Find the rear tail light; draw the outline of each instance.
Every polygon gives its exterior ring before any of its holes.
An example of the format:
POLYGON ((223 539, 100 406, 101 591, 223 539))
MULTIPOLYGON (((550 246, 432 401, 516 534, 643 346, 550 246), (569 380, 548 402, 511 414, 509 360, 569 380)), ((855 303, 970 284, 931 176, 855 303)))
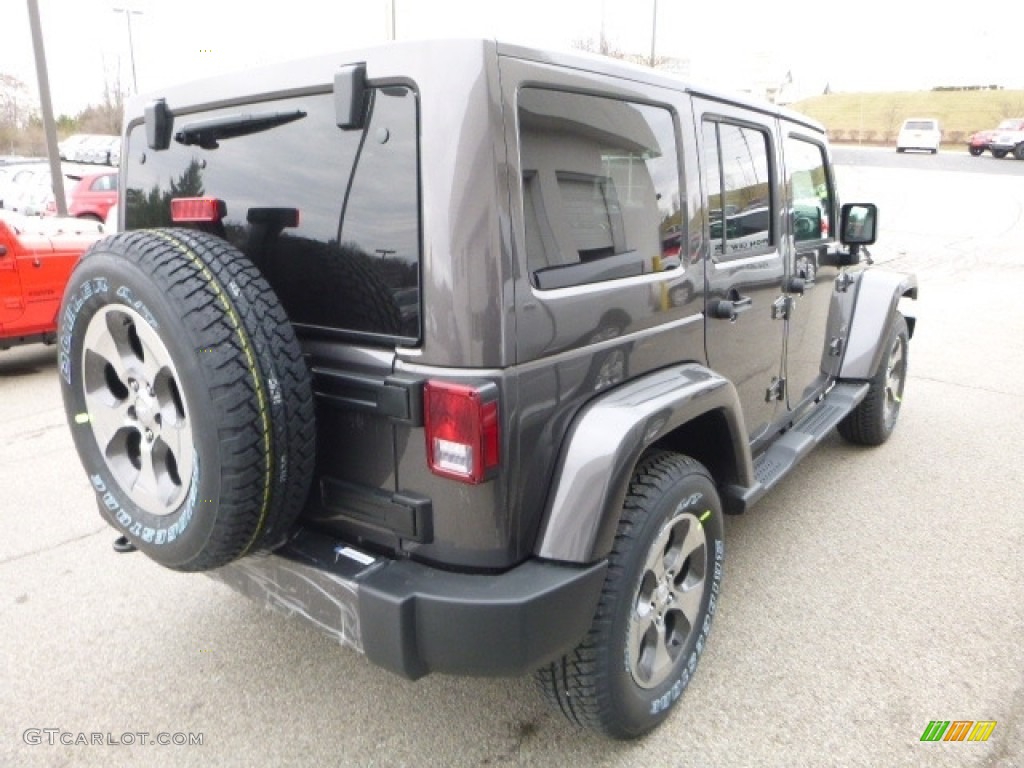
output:
POLYGON ((493 476, 500 462, 498 404, 496 387, 492 384, 477 386, 430 380, 424 386, 424 418, 429 468, 436 474, 472 484, 481 483, 493 476))
POLYGON ((199 222, 210 222, 215 223, 221 221, 226 214, 226 204, 221 200, 214 198, 173 198, 171 202, 171 219, 176 223, 199 222))

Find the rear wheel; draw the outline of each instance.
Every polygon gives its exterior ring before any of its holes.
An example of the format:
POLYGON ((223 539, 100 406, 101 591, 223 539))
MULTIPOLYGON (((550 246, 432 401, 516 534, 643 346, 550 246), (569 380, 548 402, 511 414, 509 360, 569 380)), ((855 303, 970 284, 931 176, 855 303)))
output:
POLYGON ((907 375, 908 345, 909 334, 906 321, 902 315, 897 313, 890 324, 886 347, 876 373, 871 379, 867 396, 838 426, 839 433, 850 442, 867 445, 879 445, 889 439, 895 428, 899 414, 907 375))
POLYGON ((1001 159, 1006 157, 1009 151, 1003 150, 992 149, 991 151, 994 157, 1001 159))
POLYGON ((576 650, 536 673, 537 684, 550 703, 576 724, 592 727, 614 738, 635 738, 651 730, 666 718, 692 677, 705 645, 719 594, 724 553, 722 511, 714 483, 706 469, 696 461, 678 454, 658 452, 644 458, 634 472, 609 561, 608 575, 591 628, 576 650))
POLYGON ((975 146, 970 146, 969 151, 970 155, 976 157, 982 155, 984 151, 984 148, 975 146))
POLYGON ((1016 146, 1013 151, 1014 157, 1019 160, 1024 160, 1024 143, 1023 143, 1016 146))
POLYGON ((314 434, 311 382, 292 328, 269 286, 242 254, 219 238, 189 230, 151 230, 124 233, 98 242, 81 258, 68 284, 60 317, 60 366, 62 395, 77 451, 99 499, 101 512, 132 544, 158 562, 176 570, 193 571, 218 567, 251 551, 278 545, 303 506, 313 476, 314 434))

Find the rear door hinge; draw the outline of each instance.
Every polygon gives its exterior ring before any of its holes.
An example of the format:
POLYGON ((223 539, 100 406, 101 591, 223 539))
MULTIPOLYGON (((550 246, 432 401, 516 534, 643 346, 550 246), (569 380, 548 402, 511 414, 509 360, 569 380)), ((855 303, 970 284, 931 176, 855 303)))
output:
POLYGON ((786 393, 786 380, 783 378, 774 377, 770 386, 766 390, 765 402, 781 401, 785 399, 786 393))
POLYGON ((772 303, 771 314, 773 320, 780 319, 789 319, 795 300, 792 296, 780 296, 772 303))
POLYGON ((845 293, 851 285, 855 282, 855 278, 847 272, 843 271, 837 276, 835 282, 835 290, 840 293, 845 293))

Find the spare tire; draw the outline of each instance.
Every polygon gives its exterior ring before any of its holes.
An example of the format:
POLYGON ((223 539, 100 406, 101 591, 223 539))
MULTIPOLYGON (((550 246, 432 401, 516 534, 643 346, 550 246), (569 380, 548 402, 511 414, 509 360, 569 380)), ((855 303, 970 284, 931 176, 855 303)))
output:
POLYGON ((101 513, 139 549, 161 564, 183 572, 217 568, 248 553, 280 544, 305 503, 314 471, 315 433, 311 380, 293 329, 279 301, 256 267, 237 249, 217 237, 193 230, 157 229, 125 232, 93 244, 75 267, 64 294, 58 339, 62 397, 76 449, 98 498, 101 513))

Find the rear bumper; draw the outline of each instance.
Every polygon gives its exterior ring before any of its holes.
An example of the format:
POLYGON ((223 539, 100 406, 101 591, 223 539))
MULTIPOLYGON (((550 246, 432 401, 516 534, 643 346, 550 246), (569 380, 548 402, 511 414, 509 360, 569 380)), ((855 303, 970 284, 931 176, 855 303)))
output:
POLYGON ((502 574, 468 574, 443 571, 412 561, 374 558, 349 548, 343 541, 301 529, 289 542, 271 554, 250 556, 208 573, 258 602, 306 621, 346 646, 364 653, 372 662, 412 680, 432 672, 492 676, 525 674, 571 650, 588 629, 603 585, 606 563, 576 568, 532 559, 502 574))

